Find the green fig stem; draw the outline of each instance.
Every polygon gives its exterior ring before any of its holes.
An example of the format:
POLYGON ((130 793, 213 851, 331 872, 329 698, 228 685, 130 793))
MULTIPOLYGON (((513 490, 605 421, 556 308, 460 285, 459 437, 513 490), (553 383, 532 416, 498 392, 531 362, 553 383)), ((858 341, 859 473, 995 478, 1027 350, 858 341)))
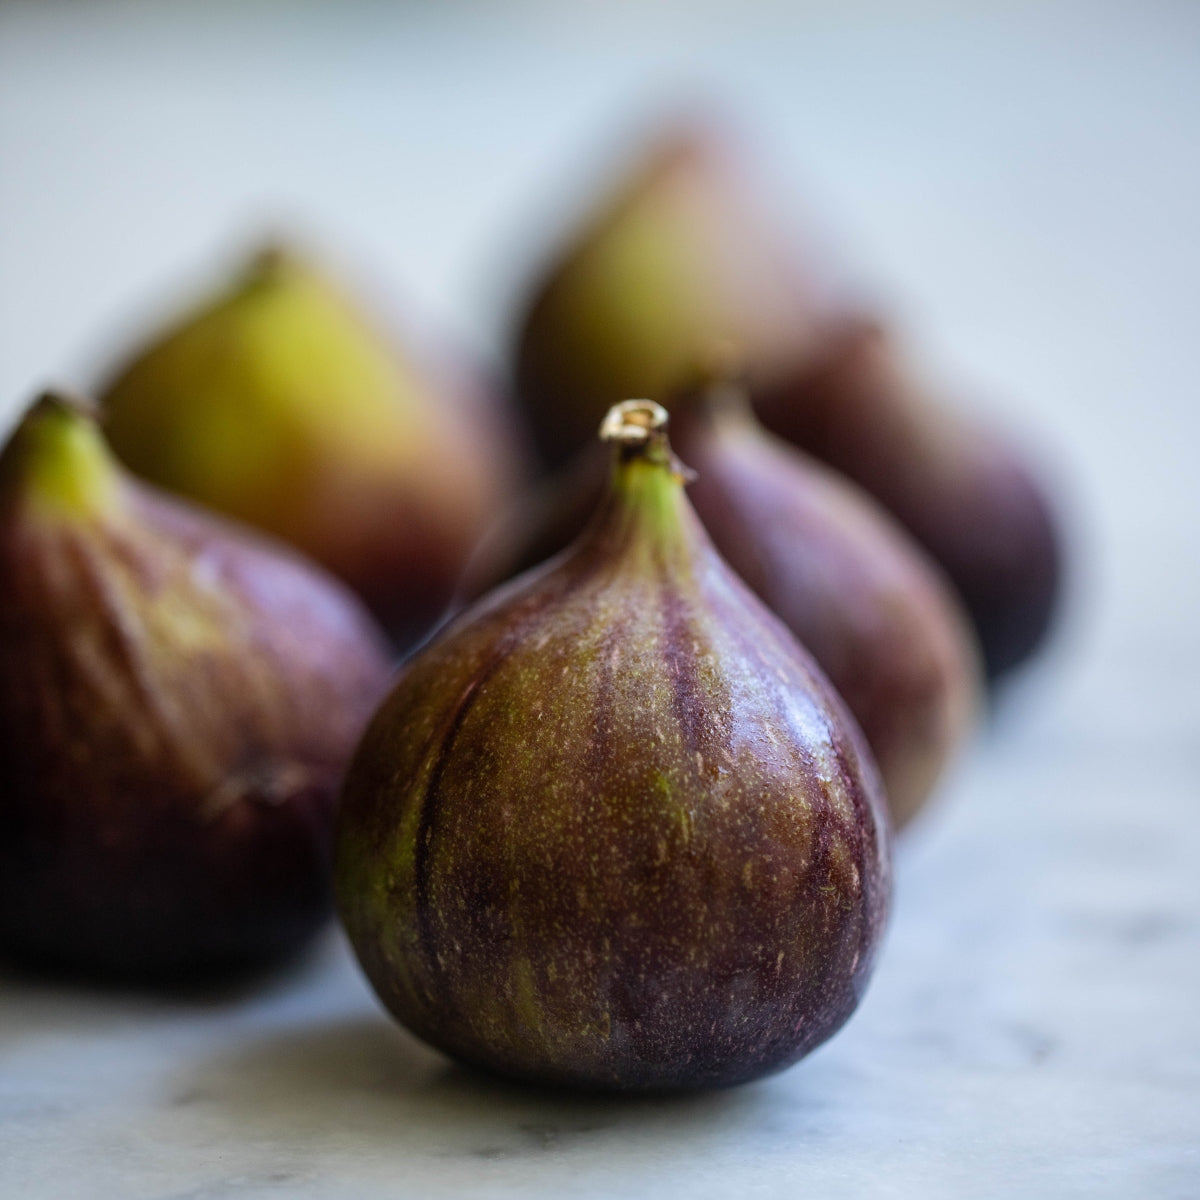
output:
POLYGON ((296 261, 296 254, 282 241, 270 241, 260 247, 251 260, 245 270, 244 283, 250 286, 275 280, 288 271, 296 261))
POLYGON ((6 490, 13 489, 40 511, 50 516, 81 516, 105 510, 116 500, 120 476, 98 427, 96 409, 88 400, 63 392, 46 392, 33 402, 0 456, 0 481, 6 490))
POLYGON ((667 435, 669 417, 665 408, 649 400, 630 400, 614 406, 605 417, 599 437, 615 448, 608 517, 600 523, 618 533, 619 542, 628 538, 647 549, 672 547, 672 555, 687 553, 685 484, 695 476, 674 456, 667 435))

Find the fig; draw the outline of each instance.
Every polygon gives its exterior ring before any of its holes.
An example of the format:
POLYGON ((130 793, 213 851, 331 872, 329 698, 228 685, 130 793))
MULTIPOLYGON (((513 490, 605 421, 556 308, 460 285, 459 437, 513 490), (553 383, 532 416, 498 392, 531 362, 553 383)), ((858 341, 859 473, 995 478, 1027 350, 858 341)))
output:
POLYGON ((1059 589, 1061 551, 1051 501, 1017 447, 970 414, 956 410, 916 378, 875 318, 863 316, 812 253, 805 255, 774 225, 735 155, 710 133, 698 127, 666 138, 563 247, 536 284, 515 335, 514 377, 544 463, 559 466, 588 442, 588 432, 610 404, 631 393, 664 402, 691 364, 719 339, 737 343, 749 367, 755 407, 769 428, 849 476, 891 511, 943 567, 977 629, 989 675, 996 677, 1031 656, 1049 631, 1059 589))
POLYGON ((698 127, 677 129, 657 144, 546 265, 518 322, 514 360, 516 394, 528 415, 536 448, 547 467, 560 466, 593 441, 595 428, 609 407, 632 394, 662 402, 716 342, 733 342, 756 371, 803 356, 817 303, 807 271, 790 253, 788 240, 755 206, 751 187, 731 144, 698 127))
POLYGON ((0 455, 0 950, 21 961, 130 979, 192 977, 270 964, 302 946, 329 916, 333 806, 346 764, 391 675, 384 637, 348 590, 281 547, 157 493, 122 470, 84 407, 49 394, 31 407, 0 455))
POLYGON ((402 646, 418 640, 441 616, 468 555, 516 471, 517 452, 499 404, 485 403, 481 388, 464 374, 433 370, 392 346, 321 271, 291 252, 273 249, 259 256, 230 290, 182 319, 143 349, 101 390, 108 435, 120 458, 149 481, 250 524, 294 545, 351 586, 402 646))
POLYGON ((805 650, 719 557, 686 500, 659 406, 635 400, 615 407, 602 433, 617 448, 609 490, 590 527, 563 555, 484 598, 413 659, 370 725, 349 769, 338 817, 334 872, 339 911, 365 972, 388 1009, 415 1034, 465 1063, 534 1083, 602 1090, 667 1090, 736 1084, 788 1066, 833 1034, 856 1008, 876 957, 890 897, 890 834, 875 767, 853 720, 805 650))
MULTIPOLYGON (((688 496, 718 552, 811 653, 857 721, 878 765, 894 827, 901 828, 920 810, 972 727, 981 692, 978 648, 960 605, 939 571, 903 529, 870 496, 822 464, 767 432, 755 418, 744 390, 725 365, 716 360, 670 400, 673 446, 696 473, 688 496)), ((558 552, 583 530, 605 489, 605 460, 593 446, 509 518, 474 564, 472 586, 505 578, 558 552)))
POLYGON ((996 678, 1028 659, 1046 639, 1057 607, 1062 571, 1061 537, 1054 507, 1026 457, 1000 431, 938 402, 920 382, 893 339, 877 321, 849 317, 830 326, 818 355, 756 390, 755 406, 766 426, 839 470, 872 494, 897 517, 945 571, 974 622, 989 676, 996 678))

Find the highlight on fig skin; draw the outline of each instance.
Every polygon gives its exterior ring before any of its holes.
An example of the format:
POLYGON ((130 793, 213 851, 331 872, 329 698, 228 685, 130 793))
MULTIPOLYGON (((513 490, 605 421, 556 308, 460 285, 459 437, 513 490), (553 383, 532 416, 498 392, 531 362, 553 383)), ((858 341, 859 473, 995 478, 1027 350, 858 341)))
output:
POLYGON ((88 408, 60 395, 45 395, 30 409, 0 454, 0 813, 0 955, 38 965, 138 981, 209 976, 276 962, 307 943, 330 915, 329 863, 334 800, 350 751, 391 676, 383 636, 348 591, 284 549, 164 496, 126 475, 112 457, 88 408))
POLYGON ((588 529, 565 554, 485 597, 415 656, 370 725, 351 766, 339 809, 335 867, 339 912, 364 970, 383 1002, 408 1029, 464 1063, 536 1083, 625 1091, 725 1086, 786 1067, 833 1034, 853 1011, 866 985, 882 935, 890 894, 890 838, 876 770, 854 722, 806 652, 720 559, 687 502, 658 406, 637 401, 618 409, 603 425, 613 459, 609 489, 588 529))
POLYGON ((461 358, 418 355, 382 332, 326 272, 295 251, 272 247, 255 258, 225 292, 204 302, 150 340, 108 379, 101 392, 111 443, 122 460, 145 479, 261 529, 295 546, 353 588, 401 648, 417 643, 443 614, 468 555, 496 508, 520 474, 520 453, 504 403, 461 358))

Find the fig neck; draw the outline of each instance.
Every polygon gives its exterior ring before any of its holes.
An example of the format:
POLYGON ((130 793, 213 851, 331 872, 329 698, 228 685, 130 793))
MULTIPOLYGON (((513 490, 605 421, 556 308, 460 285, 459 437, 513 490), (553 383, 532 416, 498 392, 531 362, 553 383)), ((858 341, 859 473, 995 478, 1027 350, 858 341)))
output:
POLYGON ((287 279, 301 275, 304 269, 299 256, 282 242, 271 242, 261 247, 245 267, 234 293, 251 293, 278 286, 287 279))
POLYGON ((634 559, 684 566, 695 556, 697 525, 683 490, 693 474, 673 455, 667 435, 667 412, 651 401, 630 401, 611 409, 601 428, 601 438, 615 448, 608 496, 593 530, 593 541, 603 545, 605 553, 630 554, 634 559))
POLYGON ((739 382, 728 380, 718 380, 707 384, 682 398, 679 404, 680 418, 702 427, 730 433, 751 433, 759 427, 746 388, 739 382))
POLYGON ((46 393, 33 404, 0 454, 0 492, 25 504, 38 514, 57 519, 85 517, 111 511, 117 504, 120 480, 116 464, 97 426, 94 409, 88 402, 58 393, 46 393))

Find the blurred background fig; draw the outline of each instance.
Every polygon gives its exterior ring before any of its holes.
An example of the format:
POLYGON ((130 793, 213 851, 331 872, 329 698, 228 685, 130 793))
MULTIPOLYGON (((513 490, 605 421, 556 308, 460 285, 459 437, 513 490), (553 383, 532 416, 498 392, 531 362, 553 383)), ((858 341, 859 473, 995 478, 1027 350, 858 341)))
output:
POLYGON ((697 472, 688 496, 719 552, 815 658, 857 720, 878 763, 894 825, 903 826, 920 810, 973 727, 982 688, 978 646, 961 606, 941 574, 900 525, 867 494, 814 459, 767 433, 755 418, 744 392, 735 385, 715 380, 672 401, 673 440, 683 460, 697 472))
POLYGON ((365 971, 387 1008, 417 1035, 464 1062, 532 1082, 594 1089, 655 1090, 736 1084, 788 1066, 834 1033, 854 1009, 871 974, 890 896, 889 832, 877 774, 859 730, 808 654, 719 557, 688 503, 665 437, 666 413, 655 404, 618 405, 604 425, 616 449, 610 487, 590 528, 564 556, 485 598, 416 656, 374 719, 353 761, 339 810, 335 870, 339 911, 365 971))
POLYGON ((973 620, 990 677, 997 677, 1031 657, 1048 635, 1059 599, 1063 558, 1058 520, 1047 494, 1025 455, 1005 435, 978 418, 937 402, 883 327, 873 320, 849 318, 832 324, 821 339, 820 353, 757 389, 754 402, 765 426, 846 474, 888 508, 947 573, 973 620))
POLYGON ((917 379, 888 338, 867 332, 878 326, 796 250, 790 237, 778 227, 737 156, 714 133, 697 126, 665 138, 564 242, 535 285, 516 325, 514 380, 545 464, 559 465, 582 447, 609 405, 630 394, 664 401, 678 378, 717 340, 733 341, 746 356, 755 406, 770 428, 854 479, 887 507, 943 567, 977 629, 989 675, 997 676, 1027 659, 1043 641, 1050 627, 1060 587, 1062 551, 1051 500, 1019 450, 970 412, 956 411, 917 379))
POLYGON ((156 492, 127 474, 111 454, 90 414, 75 403, 49 394, 30 408, 0 457, 0 954, 33 963, 138 980, 195 977, 273 962, 304 945, 330 911, 330 852, 334 802, 348 758, 391 674, 382 633, 347 589, 281 547, 156 492))
POLYGON ((420 362, 387 339, 320 269, 290 251, 272 249, 258 256, 232 287, 157 336, 116 373, 101 393, 110 441, 125 463, 154 483, 246 522, 294 545, 351 585, 401 646, 415 642, 439 619, 483 525, 511 485, 520 458, 510 416, 468 371, 420 362))
POLYGON ((557 250, 534 285, 518 320, 513 366, 516 391, 544 465, 556 467, 593 442, 596 429, 609 407, 632 395, 663 402, 682 377, 719 342, 735 343, 756 370, 786 366, 798 355, 805 356, 817 304, 809 274, 793 254, 787 238, 756 206, 753 185, 732 144, 703 126, 676 129, 652 147, 557 250))
MULTIPOLYGON (((901 828, 922 808, 973 726, 982 690, 979 650, 961 605, 940 572, 900 525, 866 493, 822 464, 767 432, 755 418, 744 389, 716 362, 670 398, 672 442, 684 463, 696 470, 687 495, 719 553, 810 652, 855 716, 878 763, 893 824, 901 828)), ((607 488, 607 455, 593 446, 511 513, 473 564, 472 583, 476 592, 560 552, 583 530, 607 488)))

